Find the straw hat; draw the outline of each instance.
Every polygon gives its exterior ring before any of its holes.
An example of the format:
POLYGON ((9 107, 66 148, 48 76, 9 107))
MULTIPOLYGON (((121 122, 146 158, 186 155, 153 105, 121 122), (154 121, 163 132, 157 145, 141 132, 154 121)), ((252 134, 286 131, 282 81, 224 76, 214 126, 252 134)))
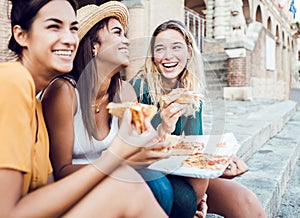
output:
POLYGON ((93 4, 84 6, 77 10, 77 18, 79 23, 79 27, 78 34, 80 41, 92 27, 100 21, 108 17, 113 17, 117 19, 121 24, 123 27, 125 31, 127 31, 128 25, 128 21, 129 13, 127 8, 124 4, 117 1, 110 1, 98 6, 93 4))

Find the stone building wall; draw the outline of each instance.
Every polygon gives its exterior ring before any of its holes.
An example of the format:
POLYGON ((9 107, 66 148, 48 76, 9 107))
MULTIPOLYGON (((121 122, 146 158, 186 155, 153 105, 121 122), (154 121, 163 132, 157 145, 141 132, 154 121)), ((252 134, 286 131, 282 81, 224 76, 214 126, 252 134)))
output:
POLYGON ((12 61, 16 60, 16 56, 12 51, 8 49, 8 42, 10 38, 11 34, 11 28, 9 16, 10 11, 11 7, 11 3, 8 1, 1 0, 0 3, 0 29, 1 27, 0 36, 0 62, 11 61, 12 61))

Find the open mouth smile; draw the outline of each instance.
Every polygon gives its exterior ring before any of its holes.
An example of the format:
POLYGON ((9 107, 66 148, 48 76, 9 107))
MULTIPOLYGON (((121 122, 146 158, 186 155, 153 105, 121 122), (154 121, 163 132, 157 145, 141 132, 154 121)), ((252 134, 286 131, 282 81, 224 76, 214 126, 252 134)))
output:
POLYGON ((174 63, 163 63, 162 66, 166 68, 173 68, 177 66, 178 64, 178 62, 174 63))
POLYGON ((53 50, 53 53, 57 55, 57 56, 70 57, 72 56, 73 51, 71 50, 53 50))

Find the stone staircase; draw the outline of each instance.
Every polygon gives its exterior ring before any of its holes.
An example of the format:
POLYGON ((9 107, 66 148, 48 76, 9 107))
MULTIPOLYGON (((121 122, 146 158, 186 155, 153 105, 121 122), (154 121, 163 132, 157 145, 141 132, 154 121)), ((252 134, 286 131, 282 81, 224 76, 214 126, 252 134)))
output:
MULTIPOLYGON (((277 101, 273 100, 263 101, 225 101, 219 99, 205 102, 204 108, 208 108, 204 113, 204 134, 218 134, 226 132, 233 132, 235 136, 241 145, 238 155, 246 161, 249 167, 249 172, 235 179, 250 189, 256 194, 266 211, 267 217, 272 218, 276 217, 293 218, 299 217, 300 209, 300 195, 294 195, 293 201, 290 198, 290 194, 296 191, 300 194, 300 186, 299 174, 293 174, 296 168, 300 172, 300 111, 297 111, 297 103, 293 101, 277 101), (292 177, 290 184, 288 183, 291 177, 292 177)), ((209 218, 221 216, 211 214, 207 214, 209 218)))
POLYGON ((205 38, 204 41, 204 51, 202 54, 204 65, 205 75, 205 79, 207 84, 207 88, 209 92, 209 98, 223 98, 223 87, 228 87, 227 76, 227 56, 224 49, 224 45, 225 41, 224 40, 220 40, 205 38))
POLYGON ((227 87, 227 55, 223 52, 218 52, 220 53, 207 54, 203 55, 205 73, 205 77, 207 85, 207 89, 209 90, 210 98, 222 98, 223 96, 223 87, 227 87))

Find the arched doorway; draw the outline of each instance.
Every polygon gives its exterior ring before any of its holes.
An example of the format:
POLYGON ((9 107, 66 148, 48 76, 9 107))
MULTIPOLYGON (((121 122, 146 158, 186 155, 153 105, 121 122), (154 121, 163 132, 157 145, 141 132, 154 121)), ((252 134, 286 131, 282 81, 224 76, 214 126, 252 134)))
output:
POLYGON ((243 0, 243 12, 246 22, 247 25, 252 22, 250 11, 250 7, 249 2, 248 0, 243 0))
POLYGON ((256 16, 255 20, 258 22, 262 23, 263 25, 262 13, 260 5, 258 5, 256 12, 256 16))

